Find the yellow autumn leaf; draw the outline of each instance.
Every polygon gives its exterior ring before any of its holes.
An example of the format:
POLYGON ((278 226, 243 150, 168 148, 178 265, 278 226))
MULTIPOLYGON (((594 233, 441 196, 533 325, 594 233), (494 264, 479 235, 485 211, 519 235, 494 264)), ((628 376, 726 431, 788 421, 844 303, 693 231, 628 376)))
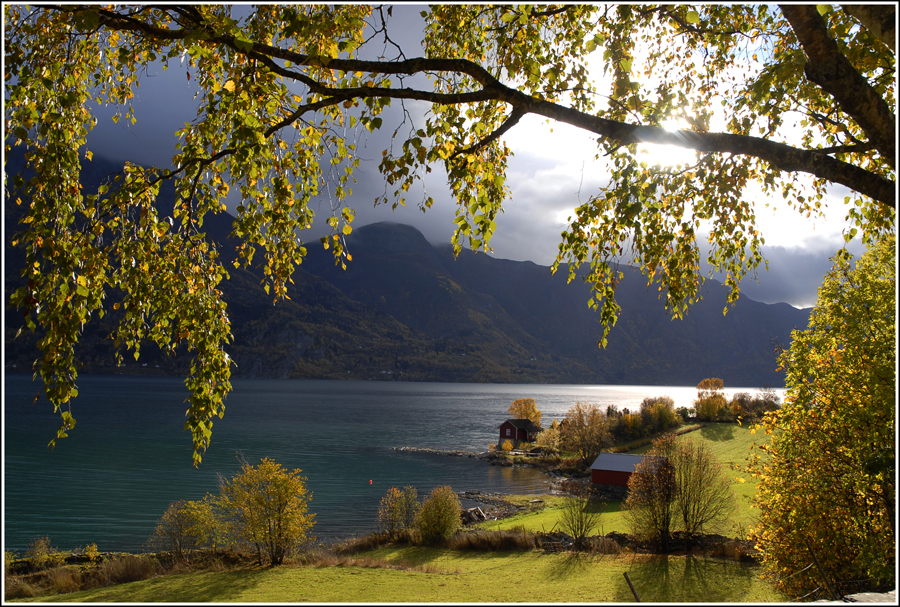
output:
POLYGON ((235 86, 235 85, 234 81, 230 80, 228 80, 223 86, 223 88, 230 92, 234 92, 235 86))

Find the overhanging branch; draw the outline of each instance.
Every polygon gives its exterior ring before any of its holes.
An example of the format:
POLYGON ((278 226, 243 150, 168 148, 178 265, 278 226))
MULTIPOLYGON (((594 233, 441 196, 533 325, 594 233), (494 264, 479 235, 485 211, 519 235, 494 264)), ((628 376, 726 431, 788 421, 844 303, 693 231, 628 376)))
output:
MULTIPOLYGON (((314 93, 334 99, 373 98, 410 99, 445 105, 497 101, 512 105, 510 119, 489 137, 499 137, 526 114, 532 113, 566 123, 624 145, 643 142, 671 145, 706 153, 724 153, 756 157, 783 171, 800 171, 849 188, 875 200, 885 207, 896 208, 896 182, 880 175, 824 154, 820 150, 800 148, 756 137, 726 133, 705 133, 690 131, 669 131, 660 127, 642 126, 602 118, 530 96, 504 84, 475 62, 463 59, 415 58, 398 61, 374 61, 310 56, 263 43, 238 41, 232 35, 216 35, 208 30, 204 30, 210 42, 224 44, 236 52, 257 60, 282 77, 303 83, 314 93), (325 85, 303 72, 279 66, 275 59, 290 61, 297 68, 311 67, 350 72, 409 76, 422 73, 454 73, 468 76, 482 88, 459 93, 446 93, 408 88, 364 87, 354 88, 336 88, 325 85)), ((856 119, 893 166, 895 152, 893 114, 877 108, 856 119), (868 129, 882 129, 877 133, 869 133, 868 129)), ((144 24, 134 19, 116 19, 116 13, 98 10, 107 19, 101 26, 113 29, 137 30, 148 36, 172 40, 187 37, 189 30, 165 30, 144 24)), ((815 7, 784 7, 787 12, 807 8, 816 13, 815 7)), ((814 28, 798 25, 803 37, 806 30, 822 33, 814 28)), ((886 106, 879 96, 870 105, 886 106)), ((818 48, 818 43, 809 45, 810 49, 818 48)), ((856 79, 863 78, 854 71, 856 79)))

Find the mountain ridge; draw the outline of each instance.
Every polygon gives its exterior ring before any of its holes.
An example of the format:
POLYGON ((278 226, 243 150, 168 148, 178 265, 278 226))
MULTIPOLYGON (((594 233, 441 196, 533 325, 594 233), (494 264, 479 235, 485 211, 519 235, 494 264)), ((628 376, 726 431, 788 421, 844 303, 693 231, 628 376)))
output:
MULTIPOLYGON (((623 311, 603 350, 599 348, 599 314, 589 309, 590 289, 581 280, 566 284, 567 268, 553 275, 548 267, 529 262, 505 260, 464 249, 456 258, 448 245, 431 245, 415 227, 390 221, 358 227, 346 238, 353 259, 344 270, 335 266, 331 253, 314 244, 295 272, 286 299, 273 304, 261 287, 262 275, 257 269, 232 268, 236 241, 229 236, 233 217, 224 213, 205 218, 206 236, 217 243, 231 279, 221 283, 235 340, 227 348, 236 365, 234 377, 290 377, 472 382, 693 385, 705 377, 722 377, 727 386, 780 386, 784 380, 776 370, 774 341, 787 346, 792 328, 806 326, 810 309, 798 310, 787 304, 765 304, 743 297, 723 316, 726 288, 714 280, 706 281, 703 300, 692 306, 683 321, 671 321, 643 276, 626 266, 616 294, 623 311)), ((76 352, 82 372, 132 372, 185 374, 190 360, 186 352, 166 358, 151 344, 142 347, 140 363, 128 362, 125 369, 112 367, 113 345, 105 337, 113 330, 115 317, 109 313, 102 321, 89 323, 76 352)), ((10 310, 6 316, 5 341, 7 368, 28 369, 36 357, 33 333, 12 341, 22 316, 10 310)), ((6 198, 6 299, 17 284, 24 255, 10 247, 10 236, 21 211, 6 198)), ((116 167, 96 162, 82 177, 85 193, 95 191, 100 179, 116 167)), ((157 207, 160 214, 167 214, 174 203, 174 189, 163 186, 157 207)))

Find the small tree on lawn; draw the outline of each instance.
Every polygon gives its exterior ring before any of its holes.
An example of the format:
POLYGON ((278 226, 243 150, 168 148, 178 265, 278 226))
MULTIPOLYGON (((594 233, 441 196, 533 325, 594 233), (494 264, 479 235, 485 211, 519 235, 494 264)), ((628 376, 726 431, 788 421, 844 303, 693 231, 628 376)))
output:
POLYGON ((423 544, 434 544, 451 536, 460 527, 462 510, 458 497, 449 486, 441 486, 435 488, 423 503, 416 516, 416 526, 419 531, 423 544))
POLYGON ((306 478, 300 476, 300 469, 290 471, 266 457, 257 467, 242 461, 241 472, 230 480, 220 479, 221 507, 234 538, 255 546, 260 564, 262 564, 262 552, 266 553, 272 565, 280 565, 293 548, 308 541, 307 534, 314 524, 314 514, 308 512, 308 504, 312 496, 306 486, 306 478))
POLYGON ((721 464, 703 443, 666 433, 655 441, 647 456, 637 467, 629 482, 629 495, 625 503, 625 518, 630 522, 634 533, 656 541, 665 551, 671 533, 677 529, 690 533, 699 533, 713 528, 728 515, 734 504, 734 496, 730 480, 721 464))
POLYGON ((575 547, 583 547, 586 538, 590 536, 600 523, 602 502, 591 499, 589 492, 579 495, 574 495, 567 498, 564 503, 560 524, 563 531, 574 538, 575 547))
POLYGON ((638 465, 628 481, 629 494, 624 504, 624 517, 631 527, 634 534, 657 542, 664 550, 668 550, 668 539, 675 526, 678 512, 675 504, 677 493, 676 472, 671 462, 676 450, 676 437, 670 433, 655 440, 651 449, 638 465))
POLYGON ((715 529, 718 524, 726 518, 734 506, 734 494, 731 486, 732 482, 722 465, 704 444, 689 438, 681 437, 670 460, 674 468, 677 488, 676 507, 680 520, 681 529, 689 533, 698 533, 715 529))

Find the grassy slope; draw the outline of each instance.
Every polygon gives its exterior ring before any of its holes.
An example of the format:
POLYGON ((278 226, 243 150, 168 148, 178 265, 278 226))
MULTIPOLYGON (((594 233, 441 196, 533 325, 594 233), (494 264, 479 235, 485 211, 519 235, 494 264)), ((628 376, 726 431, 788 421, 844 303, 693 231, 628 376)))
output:
MULTIPOLYGON (((737 469, 731 470, 731 466, 743 467, 750 453, 758 450, 752 445, 762 443, 765 435, 751 433, 746 425, 713 423, 679 438, 698 440, 707 445, 724 465, 728 467, 729 476, 735 479, 742 478, 744 482, 734 480, 732 484, 737 500, 737 505, 732 515, 719 531, 725 535, 736 536, 742 535, 756 518, 749 502, 755 493, 756 480, 737 469)), ((543 499, 546 506, 543 510, 515 516, 499 521, 486 523, 480 526, 489 529, 508 529, 521 526, 533 531, 550 531, 558 523, 562 499, 551 496, 523 496, 514 501, 525 504, 531 499, 543 499)), ((611 501, 604 506, 600 524, 604 533, 615 531, 627 533, 629 529, 620 512, 620 501, 611 501)), ((650 449, 649 445, 628 452, 638 454, 644 453, 650 449)))
POLYGON ((662 602, 781 602, 785 598, 762 582, 753 568, 732 563, 705 561, 688 557, 643 557, 631 555, 623 557, 531 553, 464 553, 421 547, 395 547, 376 550, 371 556, 388 562, 424 565, 439 571, 429 573, 376 568, 346 567, 296 567, 179 575, 55 597, 53 601, 82 602, 321 602, 634 602, 622 573, 627 572, 643 601, 662 602))

